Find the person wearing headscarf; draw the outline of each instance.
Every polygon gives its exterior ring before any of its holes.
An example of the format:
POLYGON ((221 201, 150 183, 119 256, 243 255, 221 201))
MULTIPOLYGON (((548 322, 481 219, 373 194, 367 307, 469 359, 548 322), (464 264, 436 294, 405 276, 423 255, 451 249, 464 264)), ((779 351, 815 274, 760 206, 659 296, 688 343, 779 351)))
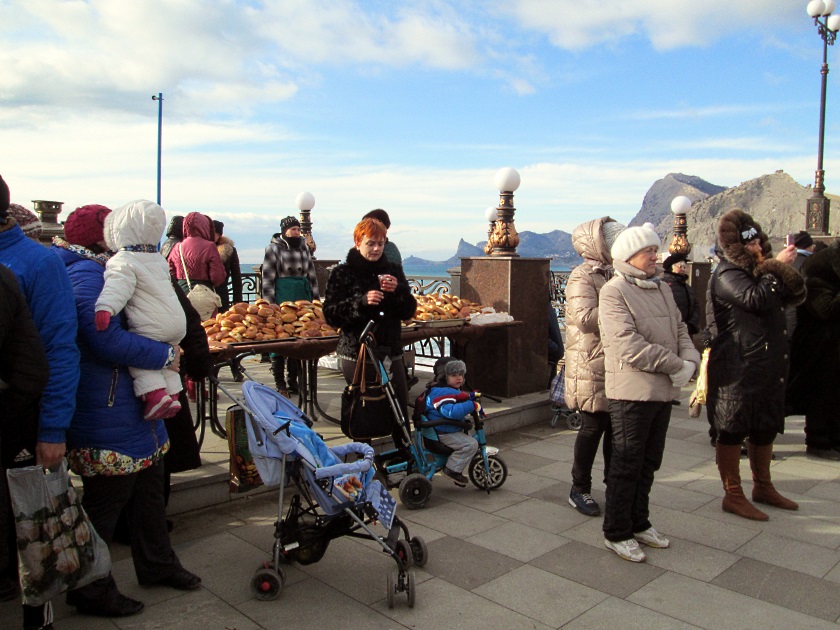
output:
MULTIPOLYGON (((133 563, 138 582, 144 585, 160 585, 179 590, 192 590, 200 586, 201 579, 182 567, 171 545, 165 515, 163 458, 171 445, 162 419, 144 420, 143 402, 135 395, 129 367, 152 370, 167 368, 177 374, 180 367, 180 347, 129 332, 123 311, 109 319, 105 331, 96 330, 95 305, 103 288, 106 264, 113 254, 107 250, 104 225, 111 210, 98 204, 77 208, 65 221, 65 239, 55 238, 52 249, 56 259, 66 266, 73 288, 72 304, 78 313, 79 329, 77 341, 81 356, 79 371, 81 375, 73 419, 67 434, 70 470, 81 476, 84 490, 82 504, 96 530, 106 543, 110 544, 121 512, 127 510, 133 563)), ((68 593, 67 602, 81 613, 96 616, 119 617, 137 614, 144 608, 143 603, 120 593, 113 576, 109 575, 68 593)))
POLYGON ((700 356, 693 344, 669 288, 657 276, 657 252, 662 243, 655 231, 646 227, 630 227, 618 235, 611 250, 615 275, 602 289, 600 295, 599 323, 605 358, 605 387, 612 427, 612 456, 607 474, 606 505, 603 527, 605 546, 625 560, 641 562, 647 558, 638 543, 654 548, 668 548, 670 541, 652 527, 649 517, 649 497, 655 474, 662 462, 673 400, 679 396, 680 388, 688 383, 700 362, 700 356))
MULTIPOLYGON (((45 468, 54 468, 62 462, 66 448, 67 432, 74 414, 76 391, 79 381, 79 351, 76 345, 77 323, 70 282, 63 265, 46 247, 26 236, 14 216, 9 213, 11 195, 7 183, 0 176, 0 262, 8 267, 15 275, 47 355, 49 367, 49 376, 41 397, 36 433, 31 431, 31 426, 21 425, 15 433, 14 442, 8 443, 12 438, 7 435, 4 449, 15 454, 4 465, 8 467, 39 465, 45 468)), ((24 606, 24 625, 38 628, 46 626, 52 621, 52 605, 48 603, 42 606, 24 606)), ((17 569, 15 562, 12 566, 0 567, 0 576, 15 577, 17 569)), ((0 535, 10 535, 8 529, 0 535)))
POLYGON ((681 314, 682 320, 686 325, 690 336, 699 333, 700 317, 699 304, 694 293, 693 287, 688 283, 687 258, 685 254, 671 254, 663 262, 663 280, 672 290, 674 299, 681 314))
MULTIPOLYGON (((266 248, 262 268, 262 297, 272 303, 295 302, 301 300, 309 301, 319 298, 319 290, 316 269, 309 249, 301 233, 300 221, 295 216, 288 216, 281 220, 281 231, 274 234, 270 243, 266 248)), ((296 392, 298 388, 299 361, 292 359, 287 360, 281 355, 271 352, 271 366, 277 390, 287 396, 296 392), (286 377, 286 364, 288 364, 288 381, 286 377)))
POLYGON ((572 243, 577 253, 583 258, 583 262, 572 270, 566 285, 565 401, 568 408, 580 412, 582 423, 575 441, 572 471, 572 485, 568 501, 571 506, 586 516, 598 516, 601 512, 600 507, 591 494, 593 464, 603 437, 603 449, 605 478, 609 467, 611 451, 611 424, 605 388, 604 355, 598 323, 600 290, 614 276, 610 249, 625 226, 607 216, 578 225, 572 232, 572 243))
POLYGON ((795 246, 788 246, 774 258, 768 237, 750 214, 734 208, 722 216, 718 222, 717 235, 722 258, 709 283, 717 335, 712 341, 708 370, 707 406, 717 430, 716 459, 725 493, 722 503, 723 510, 751 520, 767 520, 768 516, 747 500, 741 487, 740 468, 741 444, 746 437, 753 482, 752 501, 788 510, 798 509, 798 505, 778 493, 771 481, 770 465, 775 437, 784 431, 785 395, 787 381, 789 344, 784 307, 799 304, 805 299, 805 286, 801 275, 790 265, 796 254, 795 246))

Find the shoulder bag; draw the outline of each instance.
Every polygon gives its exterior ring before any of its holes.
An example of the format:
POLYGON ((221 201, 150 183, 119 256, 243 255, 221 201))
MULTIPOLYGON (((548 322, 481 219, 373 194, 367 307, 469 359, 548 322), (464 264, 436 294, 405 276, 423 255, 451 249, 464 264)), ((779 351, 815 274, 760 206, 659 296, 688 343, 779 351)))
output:
POLYGON ((389 399, 383 385, 378 366, 375 366, 376 376, 371 382, 366 382, 366 351, 365 344, 361 344, 352 383, 345 387, 341 397, 341 430, 344 435, 354 440, 388 436, 392 434, 394 421, 389 399))
POLYGON ((190 289, 186 296, 199 314, 202 321, 210 319, 215 311, 221 306, 222 302, 221 298, 213 289, 201 284, 192 284, 189 278, 185 261, 182 250, 179 246, 179 252, 184 272, 185 278, 190 289))

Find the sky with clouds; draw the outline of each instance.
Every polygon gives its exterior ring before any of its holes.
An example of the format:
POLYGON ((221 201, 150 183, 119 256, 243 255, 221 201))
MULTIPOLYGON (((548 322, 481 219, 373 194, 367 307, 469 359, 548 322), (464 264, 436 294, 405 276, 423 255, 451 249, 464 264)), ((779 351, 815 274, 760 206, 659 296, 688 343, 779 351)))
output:
MULTIPOLYGON (((523 182, 515 197, 517 230, 547 232, 607 214, 626 222, 637 212, 650 185, 670 172, 683 172, 728 187, 782 168, 804 186, 813 182, 817 148, 822 42, 802 0, 733 3, 729 0, 411 0, 130 0, 0 0, 0 148, 0 171, 11 187, 13 201, 30 207, 32 198, 65 201, 64 214, 86 202, 117 206, 137 198, 156 199, 158 104, 150 96, 163 92, 162 204, 169 215, 200 211, 224 222, 245 263, 257 262, 283 216, 298 213, 293 201, 301 190, 314 194, 313 231, 319 258, 342 258, 352 243, 352 228, 365 211, 382 206, 392 217, 391 237, 406 255, 438 260, 452 256, 461 237, 472 243, 486 238, 485 207, 498 204, 493 175, 504 165, 518 168, 523 182)), ((834 141, 840 128, 840 67, 828 75, 825 169, 828 192, 840 192, 840 149, 834 141)), ((833 71, 837 53, 829 47, 829 63, 833 71)))

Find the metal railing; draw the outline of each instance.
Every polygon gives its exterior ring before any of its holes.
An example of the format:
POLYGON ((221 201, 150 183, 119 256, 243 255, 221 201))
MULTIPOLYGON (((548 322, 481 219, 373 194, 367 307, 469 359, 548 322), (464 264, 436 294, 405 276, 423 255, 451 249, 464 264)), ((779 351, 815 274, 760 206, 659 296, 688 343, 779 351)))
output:
MULTIPOLYGON (((556 313, 561 330, 565 330, 565 309, 566 305, 565 290, 570 272, 551 271, 549 277, 551 302, 556 313)), ((419 295, 440 294, 450 294, 452 290, 452 282, 451 278, 436 276, 409 276, 408 281, 412 293, 419 295)), ((448 341, 444 338, 430 338, 417 342, 412 346, 416 357, 426 359, 436 359, 444 355, 448 350, 448 341)), ((253 302, 261 296, 261 276, 256 273, 242 273, 242 289, 243 301, 253 302)))

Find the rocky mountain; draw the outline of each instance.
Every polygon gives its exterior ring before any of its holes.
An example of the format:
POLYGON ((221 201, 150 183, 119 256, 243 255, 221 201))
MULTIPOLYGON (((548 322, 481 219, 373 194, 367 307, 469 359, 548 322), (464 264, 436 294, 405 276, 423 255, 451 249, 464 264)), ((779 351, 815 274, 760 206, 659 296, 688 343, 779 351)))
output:
MULTIPOLYGON (((811 186, 801 186, 789 175, 780 170, 772 174, 764 175, 695 202, 686 217, 688 226, 688 241, 693 244, 692 258, 700 259, 706 256, 715 239, 715 231, 718 217, 732 208, 740 208, 752 215, 777 246, 786 234, 804 229, 806 201, 812 194, 811 186)), ((670 199, 667 205, 667 213, 655 224, 665 246, 670 243, 673 232, 673 216, 670 212, 670 199)), ((830 232, 835 234, 840 226, 840 210, 834 201, 835 208, 830 217, 830 232)), ((632 225, 641 223, 641 212, 631 221, 632 225)))
POLYGON ((671 173, 654 183, 645 195, 641 208, 634 218, 630 222, 630 226, 641 225, 647 221, 657 226, 657 231, 666 230, 673 225, 673 217, 670 208, 671 201, 676 197, 682 195, 688 197, 694 203, 725 191, 726 187, 715 185, 695 176, 691 176, 678 173, 671 173))

